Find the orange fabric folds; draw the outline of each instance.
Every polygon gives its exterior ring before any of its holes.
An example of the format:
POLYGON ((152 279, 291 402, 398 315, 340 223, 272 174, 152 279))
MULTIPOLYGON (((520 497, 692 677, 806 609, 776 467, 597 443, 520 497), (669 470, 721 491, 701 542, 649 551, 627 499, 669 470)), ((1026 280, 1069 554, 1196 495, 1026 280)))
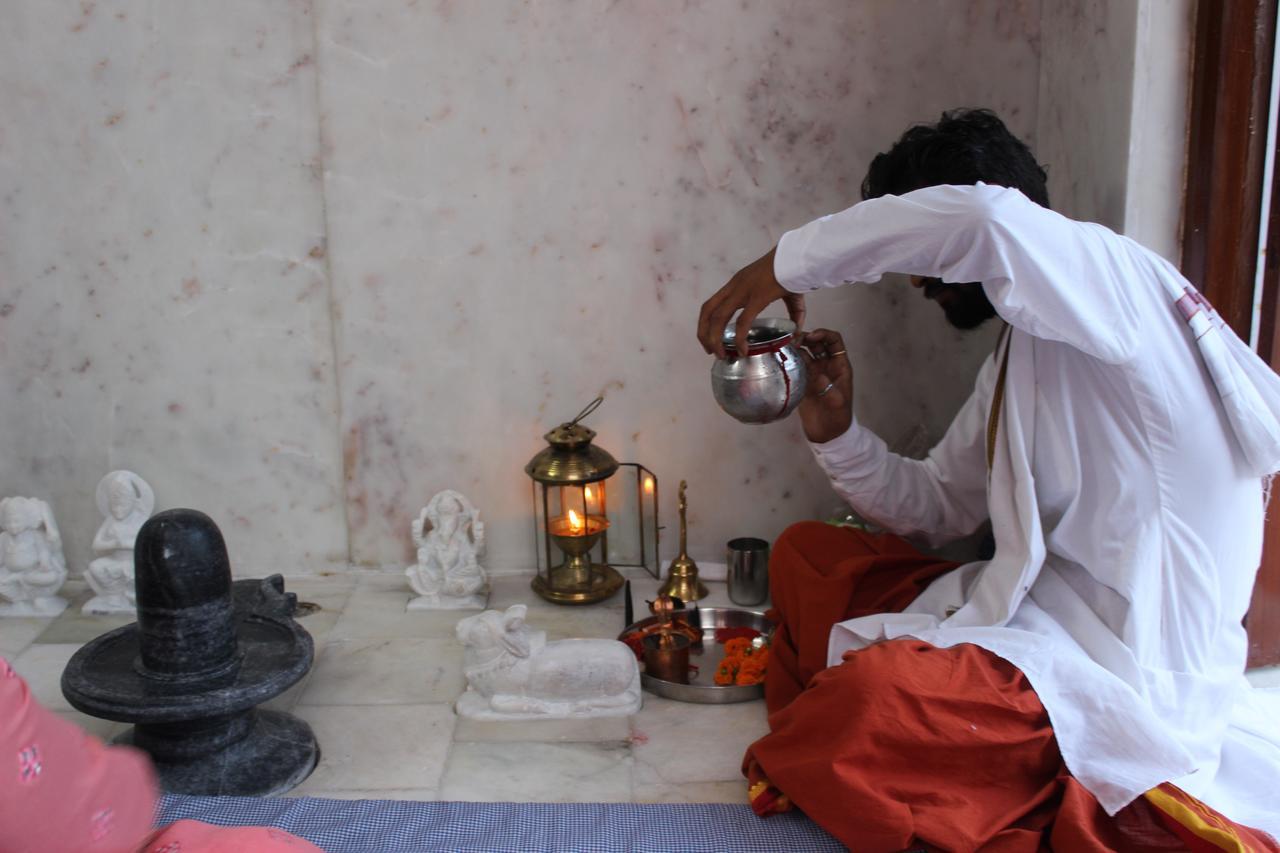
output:
POLYGON ((842 664, 826 668, 827 637, 833 623, 859 615, 903 609, 934 578, 956 565, 927 558, 900 539, 807 522, 789 529, 775 545, 770 570, 777 629, 765 688, 771 732, 750 747, 742 763, 753 808, 761 817, 798 807, 851 849, 864 853, 910 849, 1009 851, 1280 851, 1266 835, 1237 825, 1172 786, 1164 784, 1111 818, 1065 768, 1047 713, 1021 670, 974 644, 940 648, 906 637, 845 654, 842 664))

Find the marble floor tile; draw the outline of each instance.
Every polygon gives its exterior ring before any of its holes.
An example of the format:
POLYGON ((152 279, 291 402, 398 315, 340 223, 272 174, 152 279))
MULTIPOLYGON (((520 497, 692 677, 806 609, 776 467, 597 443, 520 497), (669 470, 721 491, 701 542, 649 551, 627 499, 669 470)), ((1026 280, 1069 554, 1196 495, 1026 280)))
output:
POLYGON ((51 623, 51 619, 17 618, 0 618, 0 655, 9 658, 15 657, 30 645, 51 623))
POLYGON ((632 759, 628 747, 616 745, 569 743, 455 743, 451 752, 440 790, 441 800, 456 801, 566 802, 630 802, 632 795, 632 759))
POLYGON ((309 685, 301 694, 300 703, 306 705, 346 705, 452 703, 466 687, 462 672, 462 649, 455 640, 429 639, 353 639, 349 640, 329 640, 319 652, 309 685))
POLYGON ((367 706, 298 706, 294 712, 311 724, 321 748, 321 760, 316 770, 293 794, 300 796, 329 791, 439 790, 455 719, 452 709, 446 705, 403 705, 367 706))
POLYGON ((297 619, 298 624, 306 630, 312 637, 317 647, 321 646, 328 639, 341 616, 341 610, 331 610, 322 606, 320 610, 308 613, 297 619))
POLYGON ((735 781, 741 778, 741 761, 747 747, 768 731, 766 707, 762 700, 726 705, 701 705, 678 702, 646 694, 641 711, 632 718, 633 753, 636 759, 636 785, 657 785, 668 783, 735 781))
POLYGON ((319 574, 284 574, 286 590, 300 595, 323 594, 344 589, 348 592, 358 584, 360 579, 358 575, 353 572, 331 572, 319 574))
POLYGON ((393 584, 380 578, 360 583, 353 592, 342 614, 327 636, 334 639, 390 638, 413 638, 454 639, 457 621, 478 611, 451 610, 431 611, 407 611, 406 606, 413 594, 404 578, 393 584))
POLYGON ((60 684, 62 673, 68 661, 81 644, 34 644, 11 660, 12 667, 27 681, 34 697, 47 708, 54 710, 72 710, 61 691, 60 684))
POLYGON ((715 803, 748 804, 748 788, 745 776, 737 781, 679 783, 635 783, 634 801, 638 803, 715 803))
MULTIPOLYGON (((739 766, 744 748, 766 730, 763 702, 724 706, 686 705, 645 694, 643 710, 632 718, 483 722, 456 719, 450 706, 465 686, 454 626, 468 611, 404 612, 410 593, 401 574, 372 572, 345 576, 295 576, 286 578, 286 589, 322 606, 320 611, 299 621, 316 637, 316 663, 309 675, 265 707, 290 711, 311 722, 321 743, 322 761, 314 775, 290 795, 350 799, 697 802, 746 802, 739 766)), ((69 657, 84 642, 111 628, 104 617, 88 617, 71 610, 56 619, 0 619, 0 650, 30 682, 37 698, 57 713, 105 740, 125 730, 128 725, 89 717, 71 709, 61 694, 59 679, 69 657)), ((530 624, 554 639, 575 636, 613 637, 622 627, 622 598, 582 608, 558 606, 540 599, 529 588, 529 574, 493 577, 491 607, 527 604, 530 624)), ((655 595, 659 581, 632 574, 638 611, 655 595)), ((708 606, 727 604, 723 584, 712 583, 708 606)), ((1272 672, 1253 674, 1256 682, 1275 683, 1272 672)), ((88 591, 74 588, 69 594, 82 601, 88 591)))
POLYGON ((631 734, 629 717, 600 717, 581 719, 513 721, 484 721, 459 718, 454 731, 454 739, 458 742, 542 742, 546 743, 569 742, 594 742, 629 743, 631 734))
POLYGON ((404 571, 399 569, 354 569, 348 574, 354 586, 373 589, 409 589, 407 577, 404 571))
POLYGON ((301 607, 297 620, 318 642, 326 637, 336 624, 347 604, 356 584, 355 579, 347 577, 317 576, 295 576, 285 578, 285 590, 296 594, 300 605, 316 605, 319 609, 301 607))
POLYGON ((1280 689, 1280 666, 1267 667, 1255 669, 1246 673, 1246 676, 1252 685, 1257 688, 1270 689, 1280 689))
POLYGON ((313 791, 299 793, 301 787, 281 796, 288 797, 306 797, 335 800, 402 800, 424 802, 438 801, 438 792, 434 789, 340 790, 313 791))

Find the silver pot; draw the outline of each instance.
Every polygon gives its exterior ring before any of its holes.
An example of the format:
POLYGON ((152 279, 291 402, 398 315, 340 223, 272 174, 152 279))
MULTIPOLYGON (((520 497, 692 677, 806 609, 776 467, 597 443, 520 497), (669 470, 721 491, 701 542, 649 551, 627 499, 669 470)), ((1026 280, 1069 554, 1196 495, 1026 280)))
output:
POLYGON ((713 394, 718 404, 730 415, 744 423, 769 423, 786 417, 803 401, 807 383, 807 371, 798 349, 793 342, 796 327, 792 321, 777 318, 757 319, 748 332, 748 354, 744 357, 737 356, 735 329, 731 326, 726 329, 723 340, 730 357, 715 360, 711 372, 713 394))

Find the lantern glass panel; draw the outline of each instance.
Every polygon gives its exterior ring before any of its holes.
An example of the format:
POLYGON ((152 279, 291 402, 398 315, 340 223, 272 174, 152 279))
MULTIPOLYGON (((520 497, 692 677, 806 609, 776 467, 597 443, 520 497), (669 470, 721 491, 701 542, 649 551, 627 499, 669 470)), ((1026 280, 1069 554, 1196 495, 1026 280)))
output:
POLYGON ((611 523, 606 553, 608 564, 617 567, 643 567, 652 577, 659 577, 658 544, 659 533, 658 520, 657 479, 649 470, 637 463, 623 463, 609 481, 608 506, 611 523))
POLYGON ((552 546, 548 534, 547 519, 551 517, 549 511, 550 493, 558 491, 558 487, 549 486, 531 480, 534 509, 535 550, 537 559, 537 574, 546 577, 551 561, 550 550, 552 546))

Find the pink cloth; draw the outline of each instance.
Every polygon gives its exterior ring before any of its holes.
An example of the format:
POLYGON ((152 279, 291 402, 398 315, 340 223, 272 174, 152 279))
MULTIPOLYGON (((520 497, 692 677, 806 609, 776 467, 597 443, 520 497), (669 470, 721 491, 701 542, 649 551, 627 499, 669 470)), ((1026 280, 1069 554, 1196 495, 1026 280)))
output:
POLYGON ((226 853, 251 850, 265 853, 323 850, 286 832, 269 827, 223 828, 192 821, 180 821, 160 831, 152 831, 158 793, 155 774, 146 755, 127 747, 111 747, 42 707, 32 696, 26 682, 0 656, 0 851, 7 853, 82 851, 89 853, 226 853))

